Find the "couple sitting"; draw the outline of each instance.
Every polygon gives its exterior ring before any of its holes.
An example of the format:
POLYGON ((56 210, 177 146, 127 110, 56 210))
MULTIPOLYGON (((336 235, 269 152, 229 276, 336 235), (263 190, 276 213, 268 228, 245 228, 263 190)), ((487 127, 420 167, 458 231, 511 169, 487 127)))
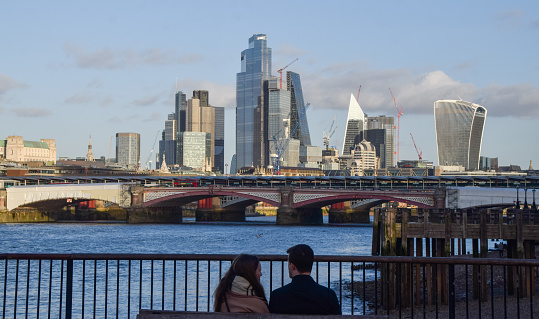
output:
POLYGON ((287 249, 288 257, 288 271, 292 282, 271 292, 269 306, 262 286, 260 282, 261 272, 261 266, 259 260, 256 256, 243 254, 235 258, 228 271, 221 280, 215 292, 214 312, 241 312, 299 314, 320 314, 324 315, 335 314, 341 314, 341 309, 336 295, 334 291, 318 284, 310 277, 314 258, 313 250, 308 245, 300 244, 287 249))

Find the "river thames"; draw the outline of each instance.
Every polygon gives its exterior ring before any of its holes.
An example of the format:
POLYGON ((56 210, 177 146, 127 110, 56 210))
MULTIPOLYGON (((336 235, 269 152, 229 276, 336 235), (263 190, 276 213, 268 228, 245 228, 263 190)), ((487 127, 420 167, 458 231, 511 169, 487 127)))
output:
POLYGON ((0 235, 1 251, 8 253, 118 253, 141 254, 153 253, 160 254, 237 254, 241 253, 258 254, 286 254, 286 249, 295 244, 302 243, 309 244, 317 255, 371 255, 372 226, 314 226, 276 226, 274 216, 247 218, 246 223, 195 223, 188 219, 182 224, 136 224, 114 223, 41 223, 15 224, 0 224, 0 235))

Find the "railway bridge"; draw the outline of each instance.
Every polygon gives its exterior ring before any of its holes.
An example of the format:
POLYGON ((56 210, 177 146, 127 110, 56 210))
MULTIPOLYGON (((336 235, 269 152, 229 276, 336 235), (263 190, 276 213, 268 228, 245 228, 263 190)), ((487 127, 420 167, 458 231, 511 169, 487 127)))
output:
POLYGON ((385 202, 403 203, 420 208, 431 209, 458 209, 470 207, 501 207, 514 206, 520 195, 520 199, 531 198, 532 190, 508 188, 456 187, 422 189, 405 188, 397 189, 367 189, 310 187, 306 188, 289 186, 271 187, 262 187, 231 185, 209 185, 193 187, 147 187, 134 183, 95 183, 91 184, 59 184, 20 186, 13 186, 0 191, 0 210, 16 211, 23 208, 45 211, 59 210, 86 201, 99 200, 116 207, 124 208, 127 212, 127 221, 131 223, 142 223, 155 222, 182 223, 182 205, 198 202, 197 221, 245 221, 245 208, 260 201, 277 208, 277 224, 322 224, 322 207, 330 206, 329 221, 333 223, 369 223, 369 209, 385 202), (233 199, 226 202, 225 198, 233 199))

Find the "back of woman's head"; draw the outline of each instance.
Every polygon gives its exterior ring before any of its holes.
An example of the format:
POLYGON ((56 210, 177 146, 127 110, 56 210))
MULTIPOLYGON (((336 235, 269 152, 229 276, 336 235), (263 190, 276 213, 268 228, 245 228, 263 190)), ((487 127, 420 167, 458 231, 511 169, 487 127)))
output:
POLYGON ((221 305, 224 301, 225 294, 230 290, 235 277, 240 276, 244 278, 249 282, 257 296, 266 300, 264 290, 256 275, 257 268, 260 262, 257 256, 245 254, 240 254, 233 260, 229 269, 224 275, 214 293, 215 300, 214 305, 214 311, 219 311, 221 305))

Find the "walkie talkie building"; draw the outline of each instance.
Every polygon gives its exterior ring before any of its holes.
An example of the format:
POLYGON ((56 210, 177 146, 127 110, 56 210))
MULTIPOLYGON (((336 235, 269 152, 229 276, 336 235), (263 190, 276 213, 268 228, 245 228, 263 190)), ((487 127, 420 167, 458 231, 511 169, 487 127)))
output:
POLYGON ((487 114, 486 108, 480 105, 460 100, 439 100, 434 103, 434 114, 438 156, 438 161, 439 165, 448 166, 463 166, 467 170, 477 170, 479 166, 481 148, 483 132, 487 114))

